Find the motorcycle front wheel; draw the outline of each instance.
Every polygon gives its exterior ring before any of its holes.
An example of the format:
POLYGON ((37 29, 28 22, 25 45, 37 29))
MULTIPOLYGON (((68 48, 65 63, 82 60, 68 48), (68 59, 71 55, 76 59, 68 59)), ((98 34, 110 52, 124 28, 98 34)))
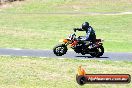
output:
POLYGON ((66 54, 67 50, 67 46, 63 44, 58 44, 60 45, 56 45, 53 49, 54 54, 57 56, 61 56, 65 54, 66 54))

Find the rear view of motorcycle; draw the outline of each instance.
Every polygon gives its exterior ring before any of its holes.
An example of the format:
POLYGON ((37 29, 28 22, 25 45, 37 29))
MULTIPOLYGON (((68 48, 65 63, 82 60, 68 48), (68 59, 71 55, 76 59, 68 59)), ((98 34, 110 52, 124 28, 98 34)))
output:
POLYGON ((66 54, 67 50, 68 50, 68 46, 70 46, 70 48, 72 48, 75 52, 79 54, 80 52, 82 55, 89 54, 93 57, 99 57, 103 55, 104 51, 103 42, 102 44, 103 40, 99 39, 96 39, 96 43, 94 44, 93 44, 90 42, 81 40, 82 37, 83 39, 83 36, 80 36, 77 38, 75 33, 72 34, 70 34, 68 38, 62 40, 62 43, 57 45, 53 48, 53 51, 56 56, 61 56, 65 54, 66 54))

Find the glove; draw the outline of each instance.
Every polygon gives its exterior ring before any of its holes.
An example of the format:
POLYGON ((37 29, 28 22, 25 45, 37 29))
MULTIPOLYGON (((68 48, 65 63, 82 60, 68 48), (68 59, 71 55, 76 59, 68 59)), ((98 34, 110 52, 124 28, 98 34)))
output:
POLYGON ((77 28, 72 29, 74 30, 75 33, 77 29, 77 28))

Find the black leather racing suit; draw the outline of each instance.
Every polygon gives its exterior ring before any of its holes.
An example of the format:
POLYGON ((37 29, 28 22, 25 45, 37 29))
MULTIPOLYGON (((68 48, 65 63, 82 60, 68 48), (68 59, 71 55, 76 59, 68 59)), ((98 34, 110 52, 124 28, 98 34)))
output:
MULTIPOLYGON (((96 37, 95 32, 91 26, 89 26, 86 31, 86 35, 85 39, 83 40, 85 41, 89 41, 93 43, 93 45, 96 41, 96 37)), ((75 28, 74 31, 78 30, 79 31, 84 31, 86 30, 84 30, 81 28, 75 28)))

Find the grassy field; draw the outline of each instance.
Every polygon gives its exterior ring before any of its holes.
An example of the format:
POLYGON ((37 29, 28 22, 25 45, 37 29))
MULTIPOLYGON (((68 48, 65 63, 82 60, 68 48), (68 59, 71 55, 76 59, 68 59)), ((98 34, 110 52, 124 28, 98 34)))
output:
POLYGON ((21 2, 21 3, 13 4, 13 8, 15 4, 15 7, 18 7, 16 8, 6 9, 10 12, 18 12, 25 13, 29 12, 34 13, 56 12, 121 12, 132 11, 132 0, 25 0, 25 3, 21 2), (22 4, 22 7, 21 5, 22 4))
MULTIPOLYGON (((107 15, 60 15, 59 14, 57 15, 35 14, 0 14, 0 47, 15 48, 26 48, 45 49, 52 49, 58 42, 58 40, 65 38, 71 33, 73 32, 72 29, 72 28, 76 27, 80 27, 83 22, 85 21, 89 21, 91 25, 92 25, 96 32, 96 34, 98 38, 102 38, 106 41, 104 43, 105 49, 106 51, 121 52, 131 52, 132 50, 132 46, 131 48, 132 42, 132 29, 131 31, 132 25, 131 26, 132 20, 132 15, 107 15)), ((85 35, 85 32, 80 32, 82 33, 77 32, 77 35, 85 35)))
POLYGON ((0 59, 0 88, 112 88, 110 87, 117 88, 131 88, 132 86, 132 84, 90 84, 82 86, 79 86, 76 82, 76 77, 78 66, 82 64, 83 68, 85 69, 87 73, 92 74, 98 74, 102 73, 107 74, 113 73, 111 74, 128 74, 132 75, 132 62, 120 61, 107 61, 89 60, 70 59, 56 59, 44 58, 26 57, 9 57, 1 56, 0 59))
MULTIPOLYGON (((131 0, 117 0, 119 1, 111 0, 81 0, 53 0, 55 1, 49 0, 27 0, 23 2, 16 2, 12 3, 10 7, 8 7, 8 3, 6 8, 4 8, 0 9, 0 47, 11 48, 24 48, 45 49, 51 49, 57 44, 59 39, 67 38, 65 37, 74 31, 71 30, 75 27, 80 27, 83 22, 86 21, 90 22, 91 25, 95 30, 98 38, 102 38, 106 41, 104 42, 105 50, 105 51, 116 52, 131 52, 132 50, 132 46, 131 48, 132 42, 132 29, 131 31, 132 25, 131 26, 132 20, 132 15, 86 15, 72 14, 74 15, 68 14, 42 14, 40 13, 59 12, 76 12, 75 8, 73 8, 74 6, 80 8, 77 12, 115 12, 130 11, 132 7, 131 2, 131 0), (82 3, 86 1, 88 2, 84 3, 82 3)), ((85 35, 85 33, 76 33, 79 35, 85 35)))
MULTIPOLYGON (((105 40, 104 44, 105 52, 109 51, 110 52, 132 52, 132 29, 131 31, 132 25, 132 15, 101 15, 67 14, 43 14, 46 13, 52 13, 59 12, 57 13, 77 12, 119 12, 132 11, 132 0, 26 0, 23 2, 15 2, 11 4, 7 4, 0 8, 0 48, 22 48, 45 49, 52 49, 58 42, 58 40, 65 38, 72 32, 72 28, 76 27, 80 27, 84 21, 89 21, 91 25, 95 30, 98 38, 102 38, 105 40)), ((78 66, 81 65, 85 68, 87 73, 92 74, 128 74, 132 75, 132 62, 122 61, 108 61, 110 60, 104 61, 94 60, 66 59, 59 59, 28 57, 12 57, 0 56, 0 88, 112 88, 132 88, 132 84, 96 84, 92 85, 92 84, 81 86, 77 85, 75 78, 77 71, 78 66)), ((85 35, 85 33, 81 33, 77 32, 77 35, 85 35)))

